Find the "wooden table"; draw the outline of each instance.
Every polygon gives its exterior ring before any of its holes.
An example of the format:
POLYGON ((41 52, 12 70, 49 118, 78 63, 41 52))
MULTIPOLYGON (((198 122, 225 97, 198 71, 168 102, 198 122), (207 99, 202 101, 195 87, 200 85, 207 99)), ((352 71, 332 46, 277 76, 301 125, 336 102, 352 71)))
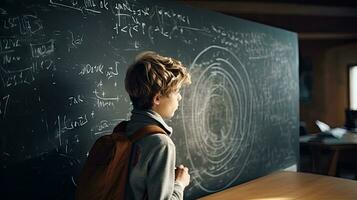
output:
MULTIPOLYGON (((320 170, 321 166, 320 165, 321 151, 325 149, 330 150, 331 154, 327 174, 331 176, 337 176, 337 168, 340 155, 342 151, 346 151, 351 150, 349 151, 357 150, 357 133, 346 133, 342 138, 328 137, 321 137, 317 134, 308 135, 300 137, 300 145, 309 147, 312 157, 312 168, 313 172, 318 173, 322 173, 320 170)), ((354 156, 351 160, 355 160, 354 156)))
POLYGON ((357 199, 357 181, 333 177, 306 173, 296 172, 280 171, 251 181, 202 198, 200 200, 353 200, 357 199))

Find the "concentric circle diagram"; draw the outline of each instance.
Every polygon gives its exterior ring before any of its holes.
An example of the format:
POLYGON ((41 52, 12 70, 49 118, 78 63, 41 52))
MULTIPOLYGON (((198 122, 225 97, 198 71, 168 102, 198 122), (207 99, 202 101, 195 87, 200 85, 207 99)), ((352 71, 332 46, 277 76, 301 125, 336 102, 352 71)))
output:
POLYGON ((192 84, 182 92, 183 97, 181 110, 183 115, 183 124, 188 156, 191 166, 191 175, 195 185, 207 192, 214 192, 228 187, 237 180, 246 165, 253 146, 254 138, 254 134, 251 134, 252 126, 253 98, 251 82, 244 66, 236 55, 226 48, 218 46, 210 46, 200 52, 194 60, 190 68, 190 72, 192 77, 192 84))

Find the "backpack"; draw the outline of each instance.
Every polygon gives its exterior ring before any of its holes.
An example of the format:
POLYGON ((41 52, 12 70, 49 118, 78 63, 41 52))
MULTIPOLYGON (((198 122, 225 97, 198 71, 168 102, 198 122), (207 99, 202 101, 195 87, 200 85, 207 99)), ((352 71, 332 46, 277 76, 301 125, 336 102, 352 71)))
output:
POLYGON ((123 121, 115 127, 112 134, 99 137, 91 149, 88 157, 79 177, 78 186, 76 192, 76 200, 121 200, 125 199, 125 194, 127 182, 129 174, 129 165, 133 143, 138 140, 148 135, 160 133, 166 134, 163 129, 156 125, 149 125, 141 128, 128 138, 124 133, 126 129, 127 121, 123 121))

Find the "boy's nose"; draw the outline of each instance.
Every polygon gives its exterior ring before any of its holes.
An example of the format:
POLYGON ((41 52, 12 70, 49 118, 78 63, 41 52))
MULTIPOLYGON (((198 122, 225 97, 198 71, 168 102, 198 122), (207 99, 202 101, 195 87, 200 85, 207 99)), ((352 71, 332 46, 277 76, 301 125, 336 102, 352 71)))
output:
POLYGON ((179 102, 182 98, 181 94, 179 94, 178 96, 178 100, 179 102))

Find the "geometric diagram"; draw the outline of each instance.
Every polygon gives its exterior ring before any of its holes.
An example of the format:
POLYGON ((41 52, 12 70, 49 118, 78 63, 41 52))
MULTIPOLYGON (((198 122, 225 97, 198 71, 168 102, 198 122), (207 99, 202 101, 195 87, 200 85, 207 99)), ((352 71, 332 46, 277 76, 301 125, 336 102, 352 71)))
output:
POLYGON ((254 130, 253 116, 253 90, 249 76, 244 66, 235 54, 226 48, 218 46, 209 46, 197 55, 190 67, 191 78, 192 84, 181 92, 183 96, 181 109, 188 159, 191 166, 190 172, 194 185, 207 192, 213 192, 221 190, 230 186, 236 181, 246 166, 254 144, 255 134, 251 132, 254 130))

